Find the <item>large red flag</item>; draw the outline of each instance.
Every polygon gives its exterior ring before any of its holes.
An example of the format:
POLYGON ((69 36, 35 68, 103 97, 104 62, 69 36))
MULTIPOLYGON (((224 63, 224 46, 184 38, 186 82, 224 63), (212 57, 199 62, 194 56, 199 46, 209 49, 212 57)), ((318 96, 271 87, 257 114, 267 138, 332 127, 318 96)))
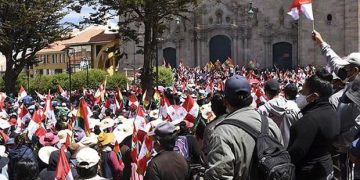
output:
POLYGON ((55 176, 55 180, 73 180, 73 178, 71 170, 70 165, 65 154, 65 151, 66 147, 64 146, 62 146, 60 150, 60 151, 57 163, 55 176))

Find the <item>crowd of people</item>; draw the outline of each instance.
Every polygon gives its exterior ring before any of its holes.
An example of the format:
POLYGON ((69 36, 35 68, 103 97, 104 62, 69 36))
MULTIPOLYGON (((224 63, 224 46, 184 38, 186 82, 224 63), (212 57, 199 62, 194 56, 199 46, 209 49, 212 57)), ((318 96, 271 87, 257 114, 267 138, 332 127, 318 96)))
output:
POLYGON ((343 58, 339 57, 323 39, 319 33, 315 31, 312 37, 327 61, 327 68, 310 66, 297 68, 292 70, 247 68, 234 65, 230 58, 223 63, 209 63, 203 68, 190 68, 181 63, 179 67, 173 71, 175 83, 172 87, 155 87, 151 95, 135 85, 123 90, 107 90, 105 81, 97 91, 88 90, 68 92, 61 89, 59 93, 28 95, 22 87, 16 98, 0 93, 0 179, 21 180, 77 179, 152 180, 229 179, 276 179, 273 172, 277 172, 278 177, 300 180, 307 179, 317 180, 344 179, 360 179, 358 165, 360 161, 360 134, 358 130, 360 117, 360 53, 353 53, 343 58), (262 167, 271 168, 262 172, 262 167))

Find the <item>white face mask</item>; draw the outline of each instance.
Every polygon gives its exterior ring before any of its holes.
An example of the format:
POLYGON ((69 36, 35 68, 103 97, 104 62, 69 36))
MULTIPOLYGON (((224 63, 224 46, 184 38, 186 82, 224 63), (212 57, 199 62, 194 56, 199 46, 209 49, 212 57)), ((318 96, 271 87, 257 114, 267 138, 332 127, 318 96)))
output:
POLYGON ((302 109, 306 107, 309 103, 307 100, 307 97, 309 96, 305 96, 301 94, 297 97, 296 101, 295 101, 299 108, 302 109))

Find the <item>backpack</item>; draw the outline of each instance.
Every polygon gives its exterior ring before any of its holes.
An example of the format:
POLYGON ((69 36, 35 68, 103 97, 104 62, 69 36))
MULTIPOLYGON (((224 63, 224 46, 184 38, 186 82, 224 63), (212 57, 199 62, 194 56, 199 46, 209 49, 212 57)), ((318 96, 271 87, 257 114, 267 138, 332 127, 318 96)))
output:
POLYGON ((257 173, 261 179, 268 180, 289 180, 294 179, 295 171, 295 166, 291 162, 291 158, 288 152, 278 140, 274 138, 269 135, 269 127, 268 120, 265 116, 261 115, 261 132, 257 131, 247 124, 238 120, 234 119, 227 119, 220 123, 216 127, 223 125, 232 125, 242 129, 254 138, 256 142, 255 148, 252 161, 256 166, 259 172, 257 173))
POLYGON ((187 137, 185 136, 179 136, 176 142, 175 141, 175 145, 174 150, 179 152, 187 161, 188 162, 190 162, 191 158, 190 157, 188 146, 187 137))

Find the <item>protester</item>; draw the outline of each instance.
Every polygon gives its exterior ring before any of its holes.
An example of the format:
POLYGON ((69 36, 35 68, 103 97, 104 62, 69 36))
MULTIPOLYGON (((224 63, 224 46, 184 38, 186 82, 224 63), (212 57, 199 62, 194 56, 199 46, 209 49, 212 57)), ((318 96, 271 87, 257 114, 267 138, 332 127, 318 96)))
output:
POLYGON ((27 158, 24 158, 16 162, 15 167, 14 167, 16 170, 14 174, 14 180, 39 180, 38 173, 39 175, 39 171, 37 163, 31 159, 27 158))
POLYGON ((173 150, 175 146, 175 143, 177 138, 177 134, 175 126, 167 122, 163 122, 158 125, 153 132, 150 133, 150 135, 154 136, 155 140, 154 149, 156 153, 155 157, 149 162, 144 179, 145 180, 163 180, 167 179, 176 180, 185 180, 189 179, 190 174, 188 165, 185 159, 182 155, 177 152, 173 150))
POLYGON ((318 31, 313 31, 313 37, 314 41, 319 45, 320 45, 322 54, 326 57, 327 61, 330 65, 335 74, 345 83, 344 89, 333 95, 330 100, 336 108, 337 116, 339 119, 341 124, 340 127, 340 135, 336 139, 334 143, 337 152, 340 153, 340 165, 343 180, 348 177, 347 172, 349 168, 348 159, 347 153, 354 138, 357 129, 360 124, 355 121, 355 120, 360 113, 360 109, 352 102, 349 99, 346 95, 347 90, 351 87, 352 83, 360 71, 360 52, 352 53, 342 59, 339 57, 323 39, 318 31), (337 104, 336 99, 339 99, 339 103, 337 104))
POLYGON ((98 165, 100 158, 96 150, 87 147, 80 150, 76 157, 77 163, 76 169, 78 174, 78 180, 106 180, 106 178, 100 177, 101 176, 97 175, 98 165))
POLYGON ((340 122, 336 117, 336 113, 330 104, 328 100, 332 93, 331 83, 332 75, 325 70, 318 71, 318 72, 306 80, 301 93, 297 100, 298 105, 302 110, 303 117, 298 120, 291 128, 290 135, 290 141, 288 149, 291 156, 292 160, 296 167, 296 179, 331 179, 333 176, 333 166, 330 149, 332 141, 340 133, 340 122))
POLYGON ((203 139, 203 146, 202 150, 204 154, 204 156, 205 160, 210 150, 209 147, 208 142, 209 144, 208 139, 213 133, 214 129, 216 126, 218 124, 223 121, 226 116, 226 107, 224 103, 224 100, 222 95, 218 93, 214 94, 214 95, 211 100, 211 108, 214 113, 216 117, 217 118, 213 120, 207 124, 204 132, 203 139))
MULTIPOLYGON (((256 167, 251 167, 251 163, 254 149, 256 143, 254 138, 243 130, 232 125, 222 125, 214 129, 214 133, 209 138, 209 147, 210 151, 207 158, 208 162, 208 168, 205 173, 205 179, 257 179, 256 167)), ((248 80, 244 77, 236 75, 227 80, 225 84, 225 99, 226 111, 230 114, 225 117, 224 123, 228 119, 233 119, 244 122, 258 131, 260 131, 261 123, 260 115, 254 108, 250 107, 253 101, 251 94, 251 88, 248 80)), ((275 123, 269 118, 269 126, 272 132, 272 136, 282 142, 281 134, 279 129, 275 123)))
POLYGON ((113 152, 113 147, 112 149, 111 143, 113 143, 115 139, 115 137, 113 133, 101 133, 98 137, 99 142, 100 158, 100 165, 101 173, 102 177, 107 178, 111 178, 115 180, 120 180, 121 178, 124 167, 124 165, 122 161, 118 159, 118 158, 115 152, 113 152))
POLYGON ((260 114, 267 116, 273 120, 278 126, 280 128, 283 139, 284 145, 287 148, 290 136, 290 127, 299 119, 300 115, 300 110, 297 105, 297 104, 292 101, 287 101, 284 97, 280 96, 280 85, 276 79, 271 79, 265 83, 265 89, 264 87, 266 97, 269 99, 264 105, 260 106, 258 110, 260 114))

